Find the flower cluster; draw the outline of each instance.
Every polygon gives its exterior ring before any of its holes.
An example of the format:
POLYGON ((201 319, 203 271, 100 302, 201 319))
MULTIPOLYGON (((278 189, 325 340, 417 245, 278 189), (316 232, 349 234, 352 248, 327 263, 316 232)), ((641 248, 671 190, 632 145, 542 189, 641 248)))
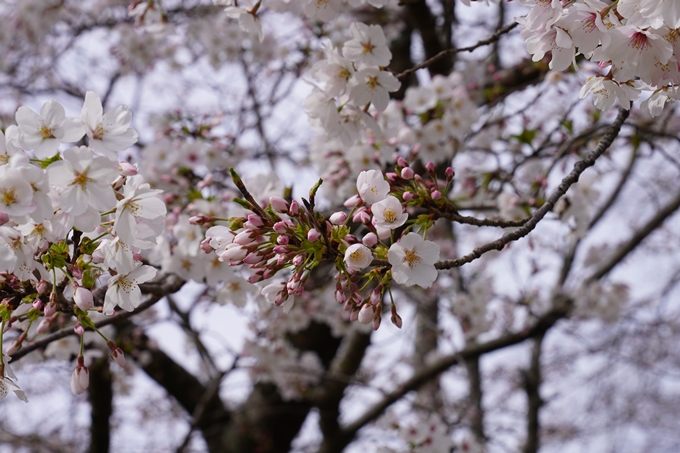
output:
MULTIPOLYGON (((166 213, 165 203, 157 197, 161 191, 151 189, 132 164, 118 161, 118 153, 137 142, 137 132, 130 127, 131 113, 123 104, 105 113, 98 95, 91 91, 86 94, 80 117, 67 117, 64 107, 54 99, 46 102, 39 113, 27 107, 20 107, 16 114, 17 125, 8 126, 0 138, 0 299, 0 314, 3 330, 17 335, 5 352, 10 355, 17 351, 28 337, 46 333, 57 321, 57 312, 72 314, 78 319, 75 329, 81 336, 85 328, 96 329, 87 311, 96 311, 111 315, 116 307, 131 311, 141 303, 139 284, 155 277, 155 268, 141 263, 140 251, 154 246, 166 213), (94 289, 106 286, 103 305, 95 307, 94 289), (80 142, 86 135, 88 146, 72 146, 62 149, 62 145, 80 142)), ((87 369, 82 362, 82 344, 72 386, 75 393, 82 393, 87 386, 87 369)), ((113 359, 121 363, 123 352, 107 339, 113 359)))
MULTIPOLYGON (((216 225, 208 229, 200 248, 207 252, 215 251, 218 261, 234 266, 243 265, 249 269, 248 283, 255 283, 288 273, 287 280, 278 280, 264 287, 261 293, 271 302, 287 311, 293 306, 294 296, 301 296, 314 269, 324 260, 335 262, 337 272, 335 298, 350 314, 350 319, 372 324, 374 329, 378 328, 382 319, 383 297, 390 289, 391 281, 407 286, 431 287, 437 277, 435 263, 439 258, 439 246, 411 230, 427 232, 437 218, 434 214, 423 214, 410 221, 407 207, 434 207, 442 214, 452 207, 445 195, 450 188, 454 173, 448 168, 446 181, 437 180, 432 162, 425 167, 430 177, 426 180, 415 173, 406 160, 399 158, 398 173, 389 173, 387 181, 381 171, 371 170, 359 173, 356 184, 356 194, 344 203, 352 212, 339 211, 327 217, 314 210, 314 198, 322 180, 311 190, 309 199, 288 201, 273 195, 264 208, 252 197, 236 172, 232 170, 233 180, 245 197, 236 201, 249 211, 243 216, 227 219, 230 226, 216 225), (363 232, 362 237, 352 233, 349 224, 350 220, 363 232)), ((190 220, 197 224, 208 224, 221 220, 213 217, 197 216, 190 220)), ((394 324, 402 326, 393 299, 391 305, 391 318, 394 324)))
POLYGON ((592 92, 597 107, 603 110, 610 109, 618 97, 623 108, 629 108, 631 102, 637 99, 643 90, 653 92, 645 103, 653 117, 659 115, 667 101, 679 99, 680 72, 678 68, 680 53, 680 11, 675 2, 660 0, 621 0, 609 5, 599 0, 590 0, 586 2, 568 2, 566 7, 559 1, 520 0, 520 4, 532 6, 531 12, 525 17, 516 20, 522 24, 522 36, 534 61, 541 60, 548 51, 553 51, 549 67, 556 71, 562 71, 572 65, 577 68, 575 57, 580 54, 590 61, 597 62, 601 68, 609 68, 606 74, 592 76, 587 80, 580 93, 581 98, 592 92))

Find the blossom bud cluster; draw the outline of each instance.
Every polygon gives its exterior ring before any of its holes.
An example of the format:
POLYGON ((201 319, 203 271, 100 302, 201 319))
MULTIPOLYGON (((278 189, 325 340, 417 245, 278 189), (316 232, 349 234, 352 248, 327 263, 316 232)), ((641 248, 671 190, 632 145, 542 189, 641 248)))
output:
MULTIPOLYGON (((93 92, 87 91, 80 117, 67 117, 65 108, 53 98, 44 104, 39 113, 23 106, 16 111, 16 125, 9 125, 0 136, 0 272, 4 276, 0 282, 0 319, 6 332, 19 332, 6 351, 9 355, 19 350, 29 334, 29 327, 36 322, 36 335, 47 333, 57 321, 58 312, 75 315, 77 322, 73 329, 79 335, 94 327, 87 311, 96 311, 112 314, 117 306, 130 312, 141 303, 141 292, 138 285, 154 277, 156 272, 151 266, 142 265, 140 251, 155 246, 156 237, 163 228, 166 206, 158 196, 161 191, 151 189, 132 163, 118 163, 118 154, 137 142, 137 132, 129 127, 133 115, 123 104, 105 113, 99 97, 93 92), (95 300, 92 292, 107 281, 104 299, 95 300), (87 146, 69 146, 85 138, 87 146)), ((87 369, 80 363, 72 381, 73 392, 80 393, 87 388, 87 369)), ((121 350, 114 359, 122 356, 121 350)))
POLYGON ((622 0, 609 4, 599 0, 590 0, 586 3, 533 0, 519 0, 521 4, 531 6, 531 10, 526 17, 516 19, 522 26, 521 34, 534 61, 540 61, 548 51, 553 51, 549 67, 555 71, 565 70, 571 65, 578 69, 575 57, 580 54, 592 62, 597 62, 604 73, 589 77, 579 94, 582 98, 592 92, 595 105, 603 111, 612 107, 617 98, 623 108, 630 109, 631 102, 639 98, 642 91, 653 92, 644 103, 653 117, 659 115, 667 101, 679 99, 680 72, 678 68, 680 56, 680 11, 676 2, 660 0, 622 0))
MULTIPOLYGON (((444 196, 450 187, 454 173, 449 167, 446 172, 447 181, 437 181, 432 164, 428 164, 425 179, 416 173, 402 158, 397 169, 408 174, 409 179, 404 179, 397 173, 389 173, 387 181, 381 171, 373 170, 360 173, 356 185, 357 193, 344 203, 352 212, 339 211, 326 218, 314 210, 314 203, 303 199, 301 204, 296 200, 289 201, 276 196, 270 197, 268 205, 263 209, 253 200, 239 202, 250 207, 250 214, 229 219, 229 226, 215 225, 207 230, 204 251, 214 250, 218 260, 233 266, 246 266, 249 270, 248 283, 256 283, 289 272, 288 280, 268 284, 261 293, 276 306, 284 305, 286 312, 292 305, 294 296, 301 296, 313 269, 324 260, 334 261, 337 270, 335 298, 350 315, 350 319, 373 325, 376 330, 381 322, 383 297, 393 281, 407 286, 416 285, 426 288, 432 286, 438 274, 433 264, 439 259, 439 246, 408 229, 416 228, 425 232, 435 220, 428 215, 409 221, 408 205, 419 206, 436 205, 445 211, 448 201, 444 196), (367 230, 361 239, 352 233, 347 223, 351 221, 367 230), (395 230, 406 228, 399 241, 394 241, 395 230)), ((392 322, 401 327, 401 319, 392 300, 392 322)), ((233 170, 234 182, 241 188, 243 183, 233 170)), ((309 193, 312 201, 320 183, 309 193)))

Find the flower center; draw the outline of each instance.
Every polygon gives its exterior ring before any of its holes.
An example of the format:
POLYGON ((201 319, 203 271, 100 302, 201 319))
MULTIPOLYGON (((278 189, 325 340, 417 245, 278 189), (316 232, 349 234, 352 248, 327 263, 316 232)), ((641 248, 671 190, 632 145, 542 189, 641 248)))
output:
POLYGON ((371 42, 364 42, 366 43, 362 43, 364 53, 371 53, 372 51, 375 47, 371 42))
POLYGON ((630 46, 638 50, 643 51, 647 48, 649 44, 647 35, 641 32, 637 32, 632 35, 630 42, 630 46))
POLYGON ((17 197, 15 193, 15 189, 12 187, 10 188, 6 188, 2 189, 0 199, 1 199, 3 204, 7 206, 17 202, 17 197))
POLYGON ((415 251, 416 250, 406 250, 405 255, 405 260, 409 266, 409 267, 413 267, 420 263, 421 259, 420 258, 415 251))
POLYGON ((357 250, 351 253, 350 254, 350 259, 355 263, 359 262, 364 258, 364 254, 361 250, 357 250))
POLYGON ((44 139, 57 138, 55 137, 54 137, 52 129, 44 125, 42 125, 39 130, 39 133, 43 139, 44 139))
POLYGON ((87 183, 92 179, 88 178, 87 173, 76 173, 74 180, 71 183, 71 185, 79 185, 84 190, 86 189, 87 183))
POLYGON ((103 137, 105 133, 105 130, 101 122, 93 132, 92 139, 97 140, 102 140, 103 137))
POLYGON ((396 212, 395 210, 390 208, 385 208, 383 214, 384 218, 386 222, 391 223, 395 222, 397 218, 396 212))

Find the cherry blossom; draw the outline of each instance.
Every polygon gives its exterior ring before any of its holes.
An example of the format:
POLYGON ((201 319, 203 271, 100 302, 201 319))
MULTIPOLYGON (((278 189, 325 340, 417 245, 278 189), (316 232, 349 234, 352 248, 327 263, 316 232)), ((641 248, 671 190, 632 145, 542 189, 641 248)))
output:
POLYGON ((430 288, 437 277, 437 271, 434 266, 434 263, 439 260, 440 247, 435 243, 424 239, 419 235, 411 232, 401 238, 399 242, 395 243, 389 248, 388 259, 392 267, 392 276, 395 282, 408 286, 418 285, 424 288, 430 288))
POLYGON ((116 275, 109 280, 104 303, 104 313, 108 315, 112 315, 116 306, 127 311, 133 311, 141 302, 141 291, 138 285, 154 278, 157 272, 154 267, 139 263, 134 269, 127 273, 120 273, 116 275))
POLYGON ((85 125, 87 135, 89 139, 88 145, 94 152, 117 162, 118 158, 118 151, 123 151, 137 142, 138 134, 134 129, 129 128, 132 118, 132 114, 125 105, 120 105, 114 109, 104 114, 100 98, 92 90, 86 93, 84 104, 81 113, 82 120, 85 125))

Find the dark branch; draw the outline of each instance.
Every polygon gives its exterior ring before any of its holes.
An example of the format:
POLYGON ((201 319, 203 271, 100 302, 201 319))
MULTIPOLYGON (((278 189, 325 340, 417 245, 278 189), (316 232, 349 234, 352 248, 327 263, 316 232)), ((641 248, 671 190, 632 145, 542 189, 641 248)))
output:
POLYGON ((479 258, 484 254, 492 250, 501 250, 508 244, 529 234, 545 216, 548 212, 552 210, 555 204, 579 178, 586 169, 594 164, 599 157, 609 148, 619 133, 622 125, 629 114, 628 110, 620 109, 619 114, 607 133, 603 137, 596 148, 582 160, 575 163, 572 171, 567 175, 541 208, 535 211, 526 224, 514 231, 507 233, 497 240, 476 248, 470 253, 454 260, 440 261, 434 264, 437 269, 451 269, 473 261, 479 258))

